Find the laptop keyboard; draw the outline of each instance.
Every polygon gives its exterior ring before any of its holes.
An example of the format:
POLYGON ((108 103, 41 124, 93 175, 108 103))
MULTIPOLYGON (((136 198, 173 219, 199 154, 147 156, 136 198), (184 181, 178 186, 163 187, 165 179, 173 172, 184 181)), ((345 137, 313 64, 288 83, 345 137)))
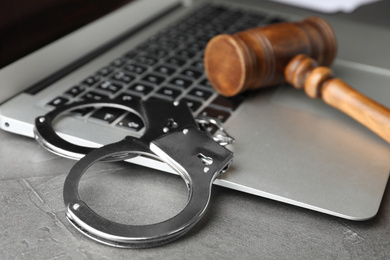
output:
MULTIPOLYGON (((102 101, 106 99, 126 101, 137 99, 157 99, 186 102, 194 114, 212 117, 224 122, 230 117, 243 101, 243 95, 231 98, 227 98, 217 94, 213 89, 206 77, 203 66, 203 52, 208 42, 213 36, 223 33, 235 33, 249 28, 284 21, 277 17, 271 17, 263 13, 234 9, 223 6, 206 5, 196 10, 188 16, 156 34, 140 45, 114 60, 61 95, 47 104, 51 107, 57 107, 76 100, 89 100, 102 101)), ((116 108, 102 108, 96 109, 89 108, 75 111, 79 116, 101 121, 116 127, 120 127, 133 131, 140 131, 143 127, 143 121, 135 115, 116 108)), ((211 125, 208 131, 213 132, 217 129, 211 125)))

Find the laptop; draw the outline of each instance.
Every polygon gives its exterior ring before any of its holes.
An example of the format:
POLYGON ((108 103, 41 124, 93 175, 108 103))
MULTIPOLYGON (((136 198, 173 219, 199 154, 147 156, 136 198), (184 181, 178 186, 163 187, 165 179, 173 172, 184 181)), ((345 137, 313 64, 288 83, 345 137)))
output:
MULTIPOLYGON (((203 70, 203 50, 210 38, 218 33, 232 33, 253 27, 284 21, 303 20, 299 12, 285 12, 264 1, 213 1, 149 0, 73 1, 69 0, 54 3, 47 1, 32 5, 27 0, 18 6, 8 3, 2 3, 0 65, 0 125, 3 130, 33 138, 34 119, 61 105, 80 99, 98 100, 106 97, 123 100, 156 98, 171 101, 178 100, 187 103, 195 116, 202 114, 220 119, 228 133, 236 138, 236 142, 228 147, 237 155, 230 169, 215 181, 217 185, 351 220, 366 220, 376 216, 388 180, 390 169, 390 145, 347 116, 318 100, 309 99, 302 91, 296 90, 286 84, 248 93, 232 99, 223 98, 212 89, 203 70)), ((387 29, 335 19, 328 19, 338 37, 339 53, 332 68, 338 76, 361 92, 390 108, 390 73, 389 54, 383 51, 390 39, 387 29)), ((142 118, 116 109, 101 108, 97 110, 83 110, 56 123, 54 127, 62 137, 79 144, 95 147, 121 140, 127 135, 142 136, 142 118)), ((161 162, 140 156, 130 162, 169 172, 174 172, 161 162)))

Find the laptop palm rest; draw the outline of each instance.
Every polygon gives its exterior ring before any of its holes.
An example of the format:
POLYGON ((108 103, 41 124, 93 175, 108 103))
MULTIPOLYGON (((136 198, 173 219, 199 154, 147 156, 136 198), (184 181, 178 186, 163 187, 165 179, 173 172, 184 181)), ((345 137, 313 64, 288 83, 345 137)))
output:
MULTIPOLYGON (((237 140, 232 149, 237 155, 231 170, 221 178, 225 181, 240 186, 240 190, 284 202, 353 220, 363 220, 371 218, 377 213, 383 193, 388 180, 390 165, 390 145, 352 119, 321 101, 307 97, 304 92, 287 85, 251 93, 248 103, 227 123, 229 131, 237 140), (254 120, 245 120, 250 117, 254 120), (240 138, 246 136, 251 138, 240 138)), ((355 67, 344 61, 337 61, 333 68, 336 74, 363 93, 389 107, 389 100, 384 99, 390 95, 385 83, 390 80, 390 76, 355 67), (368 91, 366 84, 375 85, 375 91, 368 91)))

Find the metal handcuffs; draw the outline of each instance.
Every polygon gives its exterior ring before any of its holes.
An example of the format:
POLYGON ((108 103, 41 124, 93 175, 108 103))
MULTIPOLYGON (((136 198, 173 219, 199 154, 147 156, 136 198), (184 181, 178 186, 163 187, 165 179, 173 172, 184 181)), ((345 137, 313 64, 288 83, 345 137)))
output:
MULTIPOLYGON (((153 100, 149 101, 141 101, 135 100, 125 104, 108 101, 101 102, 91 101, 82 101, 60 107, 36 119, 34 132, 36 140, 51 152, 68 158, 79 159, 70 171, 65 180, 63 195, 65 204, 67 208, 67 219, 83 234, 99 242, 116 247, 135 248, 143 248, 161 245, 174 240, 183 235, 198 222, 205 212, 210 199, 212 183, 218 176, 227 170, 233 158, 233 153, 212 139, 208 134, 201 130, 186 104, 153 100), (85 171, 96 162, 101 161, 113 162, 129 159, 140 154, 156 158, 168 164, 183 178, 187 185, 188 191, 188 202, 184 209, 174 217, 159 223, 148 225, 125 225, 110 221, 98 215, 81 200, 78 191, 78 184, 85 171), (92 106, 105 107, 116 107, 138 115, 142 118, 145 126, 145 131, 142 137, 138 138, 127 136, 121 141, 98 148, 92 148, 75 145, 59 137, 52 127, 53 120, 67 112, 92 106)), ((219 143, 230 142, 230 137, 224 133, 219 143)), ((199 120, 204 123, 205 119, 199 120)))

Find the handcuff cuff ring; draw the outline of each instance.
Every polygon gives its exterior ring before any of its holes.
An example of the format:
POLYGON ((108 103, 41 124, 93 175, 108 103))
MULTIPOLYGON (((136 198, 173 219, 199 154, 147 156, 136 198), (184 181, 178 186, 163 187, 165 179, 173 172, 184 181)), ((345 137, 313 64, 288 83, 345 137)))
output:
MULTIPOLYGON (((118 142, 94 149, 88 148, 89 152, 75 164, 67 176, 64 186, 64 201, 67 208, 67 219, 83 234, 101 243, 117 247, 134 248, 143 248, 157 246, 170 242, 180 237, 193 227, 204 214, 209 203, 213 181, 229 167, 234 155, 228 150, 213 140, 204 132, 200 131, 189 110, 186 106, 181 108, 179 104, 169 105, 152 102, 145 106, 143 103, 138 103, 138 107, 130 112, 137 111, 144 121, 146 129, 145 134, 140 139, 129 136, 118 142), (81 177, 90 166, 99 161, 121 161, 140 154, 157 158, 171 166, 186 182, 188 190, 188 201, 183 210, 173 217, 165 221, 149 225, 126 225, 110 221, 98 215, 84 202, 79 198, 78 185, 81 177), (178 109, 179 113, 168 113, 168 120, 161 120, 148 130, 149 123, 156 119, 153 112, 156 108, 149 109, 157 104, 159 112, 165 109, 178 109), (191 117, 182 112, 186 108, 191 117)), ((57 116, 67 111, 97 104, 97 102, 81 102, 51 113, 43 117, 38 117, 36 122, 42 124, 49 124, 57 116)), ((39 124, 36 130, 38 141, 45 144, 46 149, 51 143, 44 138, 39 124)), ((72 152, 72 156, 81 150, 77 145, 71 145, 72 149, 77 149, 72 152)), ((50 137, 53 141, 60 137, 52 130, 50 137)), ((49 148, 55 152, 59 153, 55 145, 49 148)), ((67 141, 63 140, 65 145, 69 145, 67 141)))

